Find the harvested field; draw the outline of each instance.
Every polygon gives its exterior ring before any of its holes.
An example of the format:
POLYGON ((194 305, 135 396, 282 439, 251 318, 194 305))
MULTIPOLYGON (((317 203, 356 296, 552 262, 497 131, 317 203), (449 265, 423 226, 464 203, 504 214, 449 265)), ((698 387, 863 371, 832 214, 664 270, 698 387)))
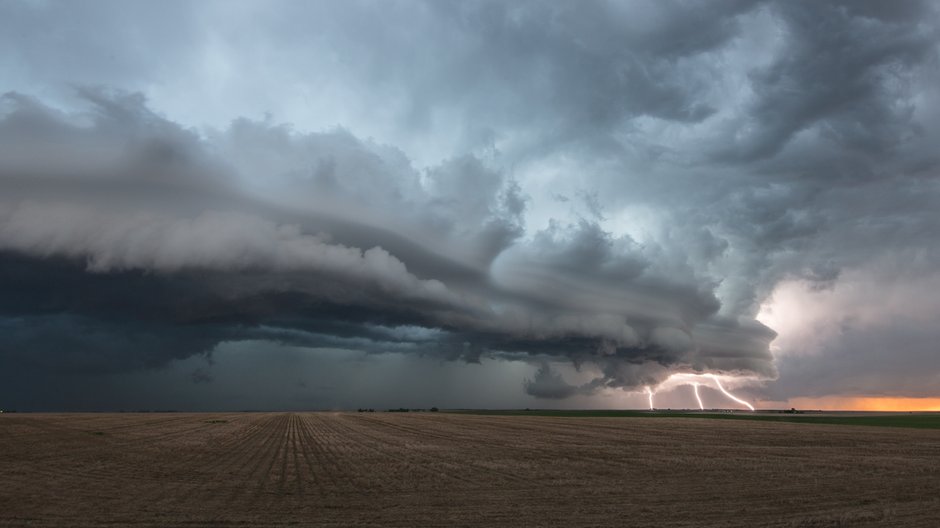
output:
POLYGON ((940 431, 685 418, 585 418, 461 415, 437 413, 282 413, 174 414, 45 414, 0 416, 0 526, 231 526, 307 525, 326 526, 748 526, 865 526, 940 527, 940 431))

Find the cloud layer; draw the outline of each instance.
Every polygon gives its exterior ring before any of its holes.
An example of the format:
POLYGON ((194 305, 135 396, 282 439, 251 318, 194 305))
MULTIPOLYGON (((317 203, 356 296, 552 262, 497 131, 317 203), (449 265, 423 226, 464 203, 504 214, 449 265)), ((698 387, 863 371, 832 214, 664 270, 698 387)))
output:
MULTIPOLYGON (((9 347, 51 355, 42 341, 48 336, 59 351, 59 334, 97 335, 99 322, 125 348, 143 323, 141 339, 149 339, 152 325, 191 353, 210 349, 215 343, 281 331, 312 343, 336 337, 308 331, 327 320, 343 326, 378 352, 389 346, 406 344, 424 352, 475 359, 482 353, 545 355, 605 363, 605 385, 631 387, 638 383, 655 383, 661 366, 752 371, 771 376, 767 343, 773 334, 756 323, 745 324, 716 316, 720 304, 707 285, 696 284, 693 277, 672 277, 653 268, 643 248, 626 236, 615 237, 587 219, 566 227, 555 223, 525 239, 520 219, 527 202, 517 183, 469 156, 448 160, 421 173, 411 168, 399 151, 361 141, 345 132, 298 134, 270 124, 243 121, 205 139, 151 112, 139 97, 84 90, 87 112, 66 116, 16 93, 5 96, 8 111, 0 125, 10 162, 1 169, 6 190, 0 209, 0 250, 30 285, 32 299, 10 303, 10 317, 34 305, 36 320, 19 321, 25 328, 62 323, 62 331, 27 332, 9 347), (410 325, 438 332, 434 341, 402 335, 385 340, 370 334, 369 325, 410 325), (264 169, 265 190, 246 191, 241 183, 264 169), (113 322, 136 304, 126 334, 113 322), (186 295, 151 295, 150 288, 185 288, 186 295), (99 291, 88 284, 109 281, 128 285, 99 291), (39 159, 16 160, 18 152, 43 152, 39 159), (620 363, 658 366, 650 370, 620 367, 620 363), (68 332, 69 324, 93 329, 68 332), (49 279, 61 273, 64 284, 49 279)), ((103 348, 92 340, 87 349, 103 348)))
MULTIPOLYGON (((20 52, 0 65, 0 78, 9 89, 0 103, 0 362, 8 366, 59 372, 130 372, 210 353, 224 342, 264 342, 478 362, 482 357, 531 362, 534 374, 520 385, 533 397, 562 398, 659 384, 676 372, 718 372, 773 381, 763 389, 769 398, 864 390, 865 383, 805 383, 804 364, 822 372, 852 371, 880 374, 871 391, 923 393, 933 378, 905 379, 932 357, 927 327, 938 306, 916 296, 911 286, 938 278, 937 145, 938 14, 934 5, 911 1, 888 10, 879 2, 721 2, 708 5, 657 2, 565 4, 482 2, 291 4, 170 3, 159 14, 136 2, 100 3, 75 13, 71 3, 12 3, 0 8, 5 44, 20 52), (909 300, 912 320, 872 316, 817 348, 783 334, 771 354, 774 330, 768 310, 783 314, 786 284, 803 284, 809 292, 841 291, 862 276, 874 303, 887 291, 909 300), (567 380, 549 365, 568 363, 591 375, 586 381, 567 380), (152 47, 164 27, 179 18, 178 39, 152 47), (72 44, 63 51, 19 27, 43 28, 42 34, 72 44), (98 31, 75 29, 74 18, 97 20, 98 31), (779 348, 797 342, 817 350, 809 355, 779 348)), ((819 318, 838 321, 834 306, 819 318)))

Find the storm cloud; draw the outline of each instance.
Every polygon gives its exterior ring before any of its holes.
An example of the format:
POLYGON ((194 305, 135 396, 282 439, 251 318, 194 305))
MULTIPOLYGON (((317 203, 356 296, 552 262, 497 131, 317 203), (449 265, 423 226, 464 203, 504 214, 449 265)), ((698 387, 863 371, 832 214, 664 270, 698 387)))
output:
MULTIPOLYGON (((866 391, 864 382, 809 382, 804 370, 879 374, 869 392, 925 395, 936 374, 917 377, 935 355, 928 327, 938 305, 916 296, 909 284, 932 283, 940 274, 938 198, 938 11, 930 3, 806 2, 579 2, 480 2, 358 3, 171 3, 154 14, 146 3, 11 2, 0 8, 3 46, 16 51, 0 65, 0 364, 63 379, 140 372, 207 357, 189 376, 192 382, 212 386, 214 350, 239 343, 418 357, 462 364, 527 362, 532 368, 519 393, 554 400, 658 385, 675 373, 719 373, 753 380, 752 396, 774 398, 866 391), (861 277, 872 293, 859 302, 877 303, 885 291, 910 301, 903 318, 873 315, 813 343, 778 334, 786 289, 800 284, 809 296, 838 292, 861 277), (781 349, 786 343, 814 348, 809 352, 781 349), (571 365, 567 375, 551 365, 571 365)), ((835 326, 843 297, 819 318, 835 326)))

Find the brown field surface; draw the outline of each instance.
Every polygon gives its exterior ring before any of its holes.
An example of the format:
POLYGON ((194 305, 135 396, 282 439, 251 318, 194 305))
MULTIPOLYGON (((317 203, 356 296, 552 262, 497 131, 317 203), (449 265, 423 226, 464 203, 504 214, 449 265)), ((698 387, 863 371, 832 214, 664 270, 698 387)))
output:
POLYGON ((0 526, 404 526, 622 526, 719 527, 940 526, 940 431, 825 425, 671 418, 579 418, 461 415, 437 413, 274 413, 172 414, 0 414, 0 526))

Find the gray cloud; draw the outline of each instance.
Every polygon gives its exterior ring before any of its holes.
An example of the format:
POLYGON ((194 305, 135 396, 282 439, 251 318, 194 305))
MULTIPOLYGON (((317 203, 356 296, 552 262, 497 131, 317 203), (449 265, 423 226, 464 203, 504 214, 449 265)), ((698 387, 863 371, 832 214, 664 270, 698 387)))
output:
POLYGON ((536 372, 533 379, 526 379, 523 384, 526 393, 538 398, 549 399, 563 399, 568 398, 578 393, 579 388, 566 382, 559 373, 553 371, 547 363, 543 363, 536 372))
MULTIPOLYGON (((935 276, 940 225, 932 207, 937 201, 938 43, 936 6, 911 0, 889 10, 877 2, 718 2, 706 6, 681 2, 504 3, 479 1, 275 5, 255 3, 174 3, 156 12, 138 2, 97 3, 78 10, 62 2, 9 3, 0 8, 0 40, 18 52, 0 62, 0 84, 11 89, 0 101, 0 320, 0 361, 62 371, 113 372, 158 368, 232 343, 261 341, 480 362, 482 358, 522 359, 538 366, 561 360, 597 370, 597 379, 575 386, 544 365, 524 387, 529 394, 557 399, 658 384, 672 373, 714 371, 780 379, 766 394, 822 394, 837 384, 801 383, 797 355, 768 350, 775 333, 754 319, 778 289, 795 280, 825 292, 864 272, 886 292, 935 276), (876 270, 886 255, 895 257, 896 278, 876 270), (160 37, 171 24, 179 37, 168 43, 160 37)), ((817 372, 835 372, 856 356, 857 380, 874 370, 908 392, 922 393, 931 376, 909 382, 906 373, 926 363, 922 321, 898 325, 868 319, 812 357, 817 372), (893 340, 911 352, 878 353, 893 340)), ((912 300, 926 314, 937 307, 912 300)), ((837 389, 858 392, 864 382, 837 389)))
POLYGON ((782 54, 769 65, 751 73, 752 89, 755 95, 743 122, 737 124, 739 139, 720 155, 751 159, 767 157, 777 153, 799 132, 815 128, 826 138, 851 150, 864 151, 872 155, 885 155, 911 133, 912 105, 904 102, 906 82, 911 82, 915 67, 935 52, 936 27, 918 23, 932 11, 924 4, 909 2, 890 14, 869 2, 835 2, 810 7, 805 1, 774 4, 774 13, 784 22, 787 53, 782 54))
MULTIPOLYGON (((244 318, 238 327, 206 328, 194 350, 210 349, 212 339, 246 338, 270 318, 300 330, 304 304, 326 302, 368 312, 395 312, 423 327, 444 329, 479 351, 549 353, 561 356, 617 355, 639 363, 646 357, 688 369, 691 353, 704 354, 694 341, 694 329, 713 315, 720 304, 707 290, 650 272, 640 249, 627 236, 616 239, 588 221, 569 228, 553 227, 515 245, 525 202, 517 185, 472 157, 457 158, 418 175, 397 152, 363 143, 346 134, 297 135, 276 127, 252 132, 251 137, 281 137, 274 147, 264 151, 264 141, 239 150, 241 155, 214 160, 208 151, 229 152, 230 144, 217 148, 218 134, 206 141, 149 111, 138 97, 84 90, 92 126, 69 124, 82 116, 64 116, 15 94, 7 97, 9 112, 0 130, 32 129, 7 147, 50 154, 57 166, 30 165, 25 172, 16 159, 2 169, 9 191, 0 210, 0 250, 34 259, 60 259, 78 282, 101 276, 144 276, 138 280, 185 281, 205 291, 190 294, 196 307, 162 296, 161 314, 149 322, 185 339, 169 326, 173 318, 194 308, 217 312, 216 317, 244 318), (409 257, 420 261, 420 251, 443 253, 441 265, 477 269, 460 280, 437 279, 434 266, 417 266, 430 275, 421 278, 386 248, 396 237, 411 240, 417 248, 409 257), (264 199, 251 198, 237 188, 238 178, 253 178, 260 159, 279 159, 266 165, 265 185, 276 188, 279 181, 288 189, 259 193, 264 199), (322 230, 343 223, 364 225, 373 247, 362 249, 343 241, 343 230, 322 230), (73 147, 81 141, 93 143, 101 157, 85 159, 73 147)), ((246 127, 264 125, 239 122, 219 134, 245 142, 246 127)), ((772 375, 772 368, 744 362, 735 367, 772 375)), ((326 318, 349 319, 348 313, 327 314, 326 318)), ((439 339, 436 348, 447 351, 446 339, 439 339)), ((109 324, 113 314, 95 314, 109 324)))

